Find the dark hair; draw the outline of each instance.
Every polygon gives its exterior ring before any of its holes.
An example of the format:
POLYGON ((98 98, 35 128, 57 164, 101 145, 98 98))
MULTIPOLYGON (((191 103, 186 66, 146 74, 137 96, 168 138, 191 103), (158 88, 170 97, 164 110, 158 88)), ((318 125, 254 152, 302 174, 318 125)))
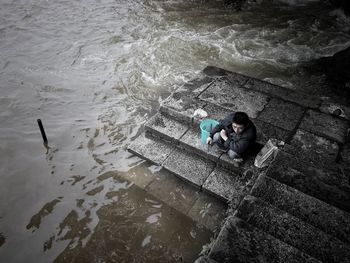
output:
POLYGON ((242 125, 246 126, 249 122, 249 118, 247 114, 244 112, 236 112, 233 117, 233 118, 232 122, 238 124, 238 125, 242 125))

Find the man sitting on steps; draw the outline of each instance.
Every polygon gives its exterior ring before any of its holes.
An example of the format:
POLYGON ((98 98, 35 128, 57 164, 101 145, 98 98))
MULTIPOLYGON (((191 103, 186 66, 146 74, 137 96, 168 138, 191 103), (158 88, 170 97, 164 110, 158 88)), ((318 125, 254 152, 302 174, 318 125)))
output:
POLYGON ((256 136, 256 128, 252 121, 251 121, 246 113, 242 112, 235 112, 230 114, 222 120, 211 130, 210 135, 207 139, 207 144, 216 143, 221 151, 227 152, 230 158, 238 162, 243 161, 242 156, 255 144, 256 136))

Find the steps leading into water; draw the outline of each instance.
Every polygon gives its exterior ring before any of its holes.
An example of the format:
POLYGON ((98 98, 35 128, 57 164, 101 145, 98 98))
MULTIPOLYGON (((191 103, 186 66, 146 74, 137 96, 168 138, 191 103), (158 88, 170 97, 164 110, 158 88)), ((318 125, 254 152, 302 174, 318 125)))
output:
POLYGON ((135 140, 129 147, 130 151, 163 167, 175 175, 198 188, 230 203, 231 211, 237 211, 229 217, 209 252, 197 261, 204 262, 250 262, 254 261, 279 262, 335 262, 339 261, 348 262, 350 233, 350 195, 349 176, 344 172, 350 164, 339 163, 339 155, 344 160, 349 160, 346 155, 347 151, 346 130, 350 127, 348 120, 331 116, 325 113, 320 99, 273 85, 259 80, 213 67, 207 67, 196 79, 182 86, 163 102, 158 113, 145 124, 145 133, 135 140), (199 120, 192 115, 199 107, 209 112, 209 118, 221 119, 232 111, 247 111, 258 129, 258 143, 265 144, 269 138, 275 138, 286 143, 283 149, 279 151, 277 157, 267 170, 254 168, 254 155, 247 158, 243 164, 239 166, 216 148, 201 144, 200 136, 199 120))

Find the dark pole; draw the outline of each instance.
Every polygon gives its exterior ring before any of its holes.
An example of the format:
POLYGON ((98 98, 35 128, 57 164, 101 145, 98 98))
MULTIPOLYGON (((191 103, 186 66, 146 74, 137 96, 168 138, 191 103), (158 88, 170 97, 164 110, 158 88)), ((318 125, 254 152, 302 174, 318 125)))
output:
POLYGON ((37 119, 37 120, 40 130, 44 143, 44 144, 48 144, 48 141, 45 133, 44 128, 40 119, 37 119))

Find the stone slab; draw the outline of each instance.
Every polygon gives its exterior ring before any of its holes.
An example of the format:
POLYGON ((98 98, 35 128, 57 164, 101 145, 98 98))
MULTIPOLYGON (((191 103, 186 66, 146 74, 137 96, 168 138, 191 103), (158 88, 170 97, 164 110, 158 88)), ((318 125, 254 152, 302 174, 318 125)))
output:
POLYGON ((324 262, 349 262, 350 258, 350 247, 343 242, 306 223, 286 212, 274 207, 263 201, 253 196, 246 196, 237 211, 236 216, 244 220, 248 223, 291 245, 304 252, 324 262))
POLYGON ((214 78, 226 77, 230 82, 235 83, 240 86, 244 85, 250 78, 251 77, 245 76, 245 75, 230 71, 220 68, 213 66, 207 66, 203 71, 203 73, 207 76, 214 78))
POLYGON ((187 215, 192 219, 202 225, 214 232, 218 233, 220 230, 226 216, 227 204, 224 202, 214 197, 209 195, 206 193, 200 192, 195 202, 189 211, 187 215))
POLYGON ((179 140, 185 133, 189 128, 188 124, 185 124, 167 116, 159 113, 158 113, 152 117, 145 125, 145 127, 146 131, 150 133, 154 136, 161 138, 164 138, 171 141, 172 140, 179 140))
POLYGON ((349 122, 333 116, 312 110, 308 110, 305 115, 300 125, 300 128, 313 133, 330 139, 340 143, 345 143, 345 138, 346 132, 349 127, 349 122))
POLYGON ((248 82, 244 85, 247 88, 266 93, 273 96, 280 98, 287 101, 293 102, 305 107, 312 108, 317 108, 321 104, 321 100, 317 97, 302 93, 303 92, 298 92, 269 83, 268 82, 252 78, 250 78, 248 82))
POLYGON ((296 150, 295 155, 299 155, 306 159, 310 159, 316 163, 326 163, 332 165, 336 160, 338 154, 339 148, 338 144, 330 141, 322 137, 313 134, 303 130, 299 129, 293 137, 290 143, 296 150))
POLYGON ((200 138, 200 129, 199 125, 194 125, 194 126, 190 128, 180 140, 180 147, 187 149, 189 151, 194 152, 200 155, 213 161, 217 161, 221 155, 222 153, 218 148, 216 145, 210 146, 206 144, 202 144, 200 138))
POLYGON ((168 144, 163 141, 159 140, 155 141, 155 140, 151 138, 147 138, 144 134, 142 134, 130 145, 128 146, 128 150, 132 153, 142 158, 150 161, 157 164, 162 164, 164 161, 170 154, 175 148, 174 146, 168 144))
POLYGON ((171 96, 162 102, 159 111, 175 118, 181 121, 188 123, 192 123, 193 121, 193 116, 196 109, 203 109, 207 103, 201 100, 195 99, 179 98, 175 98, 171 96))
POLYGON ((263 110, 269 99, 269 97, 259 92, 256 92, 241 88, 237 85, 233 84, 226 79, 216 81, 205 91, 199 96, 200 99, 209 102, 217 104, 231 111, 243 111, 247 113, 250 117, 255 118, 259 112, 263 110))
POLYGON ((192 98, 196 97, 211 85, 214 81, 213 79, 203 74, 203 75, 196 78, 187 82, 183 85, 176 89, 172 95, 175 98, 186 98, 190 97, 192 98))
POLYGON ((350 141, 348 141, 343 147, 341 153, 340 153, 342 161, 349 165, 350 165, 350 141))
POLYGON ((296 104, 288 102, 278 99, 271 99, 265 108, 258 117, 258 119, 271 124, 280 128, 291 131, 296 128, 304 112, 304 108, 296 104))
POLYGON ((255 122, 254 123, 257 129, 257 142, 263 145, 270 139, 274 138, 280 141, 287 142, 290 136, 291 132, 263 121, 261 120, 256 119, 251 121, 255 122))
POLYGON ((266 175, 280 182, 297 189, 302 192, 317 198, 348 212, 350 212, 350 191, 348 178, 334 170, 324 170, 326 169, 316 167, 307 162, 302 161, 287 153, 280 151, 274 161, 267 170, 266 175))
POLYGON ((350 106, 335 102, 327 101, 323 101, 320 107, 319 108, 320 111, 326 114, 330 114, 348 120, 350 120, 350 106))
POLYGON ((166 160, 163 165, 166 169, 172 172, 176 175, 193 185, 200 188, 203 184, 209 175, 213 170, 215 166, 215 163, 193 154, 180 149, 176 149, 166 160))
POLYGON ((254 182, 256 178, 252 172, 248 172, 240 174, 235 173, 218 167, 217 166, 209 176, 203 185, 203 190, 208 192, 226 201, 230 201, 230 208, 235 209, 238 205, 243 196, 249 193, 254 182))
POLYGON ((231 216, 227 220, 217 238, 213 244, 209 254, 209 258, 221 263, 242 262, 255 262, 284 263, 321 262, 308 255, 303 253, 295 248, 250 225, 237 217, 231 216))
POLYGON ((244 157, 244 161, 242 163, 238 163, 234 160, 230 158, 229 157, 227 153, 223 153, 220 157, 219 161, 219 165, 229 170, 236 171, 234 172, 241 173, 248 170, 256 171, 254 170, 256 170, 254 165, 255 155, 248 155, 244 157))
POLYGON ((233 111, 228 109, 220 106, 216 104, 208 102, 204 108, 204 109, 208 114, 208 118, 213 119, 218 121, 223 119, 233 111))
POLYGON ((347 243, 350 243, 350 214, 337 208, 301 192, 296 189, 280 183, 273 179, 263 175, 260 175, 251 191, 251 195, 252 195, 282 210, 287 212, 300 219, 347 243))
POLYGON ((159 174, 155 180, 147 186, 145 190, 149 193, 178 211, 186 215, 196 201, 198 197, 198 193, 195 188, 185 182, 167 171, 164 171, 160 174, 159 174))

